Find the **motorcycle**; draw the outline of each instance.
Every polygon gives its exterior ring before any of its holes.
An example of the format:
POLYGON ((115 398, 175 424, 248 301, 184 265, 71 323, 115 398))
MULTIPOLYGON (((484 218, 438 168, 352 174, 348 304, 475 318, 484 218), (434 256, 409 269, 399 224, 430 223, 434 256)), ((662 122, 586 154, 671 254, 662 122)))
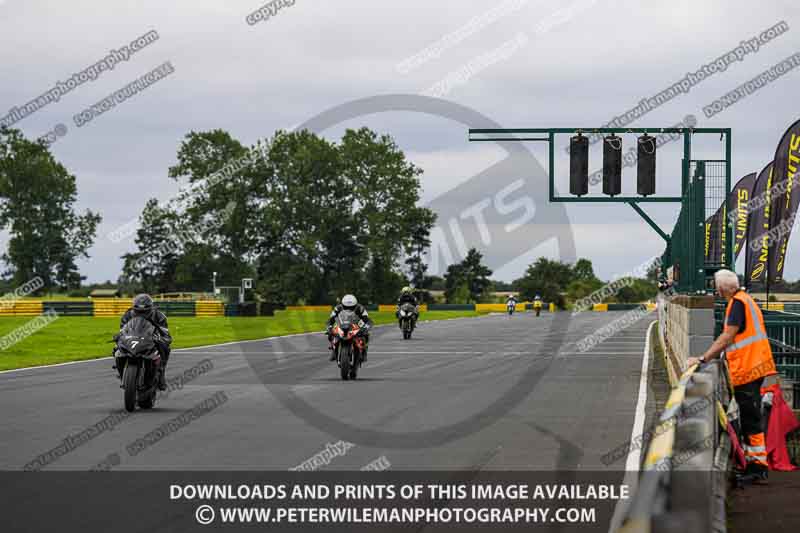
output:
POLYGON ((411 303, 403 303, 398 311, 399 321, 399 325, 403 333, 403 338, 407 340, 411 338, 412 333, 415 327, 415 315, 416 311, 415 306, 411 303))
POLYGON ((534 308, 536 316, 539 317, 542 308, 542 304, 539 302, 535 302, 534 304, 534 308))
POLYGON ((510 301, 508 302, 507 303, 507 311, 510 316, 515 312, 516 305, 516 301, 510 301))
POLYGON ((142 409, 150 409, 155 405, 158 379, 161 363, 161 358, 155 342, 157 334, 155 326, 143 317, 135 317, 124 326, 122 330, 115 338, 116 343, 114 368, 118 371, 124 393, 124 404, 126 411, 133 412, 137 404, 142 409))
POLYGON ((332 348, 336 356, 336 360, 339 367, 342 380, 356 380, 358 369, 362 365, 365 346, 365 340, 363 335, 365 331, 365 324, 353 311, 342 310, 336 318, 336 322, 331 331, 333 344, 332 348))

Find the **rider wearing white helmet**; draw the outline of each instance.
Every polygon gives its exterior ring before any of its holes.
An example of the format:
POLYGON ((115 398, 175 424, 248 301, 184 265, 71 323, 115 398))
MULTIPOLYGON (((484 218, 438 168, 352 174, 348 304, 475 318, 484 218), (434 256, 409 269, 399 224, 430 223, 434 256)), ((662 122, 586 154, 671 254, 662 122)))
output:
MULTIPOLYGON (((373 324, 364 305, 359 304, 355 296, 351 294, 346 294, 342 298, 340 303, 336 305, 332 311, 328 321, 326 330, 328 334, 329 341, 333 339, 331 331, 334 324, 339 313, 345 310, 354 311, 357 316, 364 322, 363 332, 364 332, 365 347, 363 356, 363 360, 366 361, 369 341, 369 331, 373 324)), ((330 360, 333 362, 336 358, 335 352, 332 351, 330 360)))
POLYGON ((415 323, 419 316, 419 304, 413 290, 411 286, 406 286, 402 288, 401 293, 398 299, 396 310, 396 318, 399 319, 400 315, 399 314, 401 305, 405 303, 411 303, 414 307, 414 314, 413 319, 415 323))

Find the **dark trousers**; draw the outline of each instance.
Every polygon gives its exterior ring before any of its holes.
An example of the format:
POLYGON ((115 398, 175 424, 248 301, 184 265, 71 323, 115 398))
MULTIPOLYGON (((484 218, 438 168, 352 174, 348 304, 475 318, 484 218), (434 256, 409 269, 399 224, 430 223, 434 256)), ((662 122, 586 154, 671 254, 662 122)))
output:
POLYGON ((738 386, 734 388, 734 393, 736 401, 739 407, 742 434, 745 436, 755 435, 764 431, 764 428, 761 409, 761 395, 760 391, 764 378, 760 378, 755 381, 738 386))
POLYGON ((162 361, 162 367, 166 367, 171 351, 171 349, 169 345, 158 343, 157 348, 161 357, 162 361))
POLYGON ((739 406, 743 448, 748 472, 766 475, 768 467, 768 458, 764 428, 764 422, 761 410, 761 396, 760 389, 763 382, 763 377, 751 382, 735 387, 734 392, 736 401, 739 406))

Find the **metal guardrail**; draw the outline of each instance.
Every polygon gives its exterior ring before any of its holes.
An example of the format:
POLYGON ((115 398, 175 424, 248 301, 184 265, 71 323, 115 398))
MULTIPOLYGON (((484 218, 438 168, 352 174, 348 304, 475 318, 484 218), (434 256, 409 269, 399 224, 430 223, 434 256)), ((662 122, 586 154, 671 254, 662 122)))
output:
MULTIPOLYGON (((709 363, 689 368, 679 378, 651 435, 638 485, 633 495, 620 531, 627 532, 674 531, 684 533, 691 531, 726 532, 726 514, 725 501, 731 458, 732 443, 727 432, 728 418, 736 409, 725 359, 717 359, 709 363)), ((795 377, 800 369, 800 316, 783 312, 763 311, 776 364, 783 374, 795 377)), ((663 344, 670 344, 666 336, 668 317, 662 311, 659 315, 660 338, 663 344)), ((724 305, 715 305, 717 336, 722 328, 724 305)))
POLYGON ((727 407, 730 403, 731 393, 724 361, 716 360, 701 367, 691 367, 681 376, 677 386, 673 390, 654 430, 645 458, 641 476, 620 531, 628 533, 657 531, 709 531, 722 532, 726 531, 725 494, 731 445, 727 432, 727 407))

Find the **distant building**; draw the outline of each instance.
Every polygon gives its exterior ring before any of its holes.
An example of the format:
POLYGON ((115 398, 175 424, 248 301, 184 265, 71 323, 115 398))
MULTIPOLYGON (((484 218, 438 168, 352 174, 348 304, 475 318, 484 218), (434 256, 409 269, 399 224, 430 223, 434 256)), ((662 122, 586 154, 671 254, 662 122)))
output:
POLYGON ((120 289, 116 288, 110 289, 95 289, 90 292, 89 298, 117 298, 121 297, 120 289))

